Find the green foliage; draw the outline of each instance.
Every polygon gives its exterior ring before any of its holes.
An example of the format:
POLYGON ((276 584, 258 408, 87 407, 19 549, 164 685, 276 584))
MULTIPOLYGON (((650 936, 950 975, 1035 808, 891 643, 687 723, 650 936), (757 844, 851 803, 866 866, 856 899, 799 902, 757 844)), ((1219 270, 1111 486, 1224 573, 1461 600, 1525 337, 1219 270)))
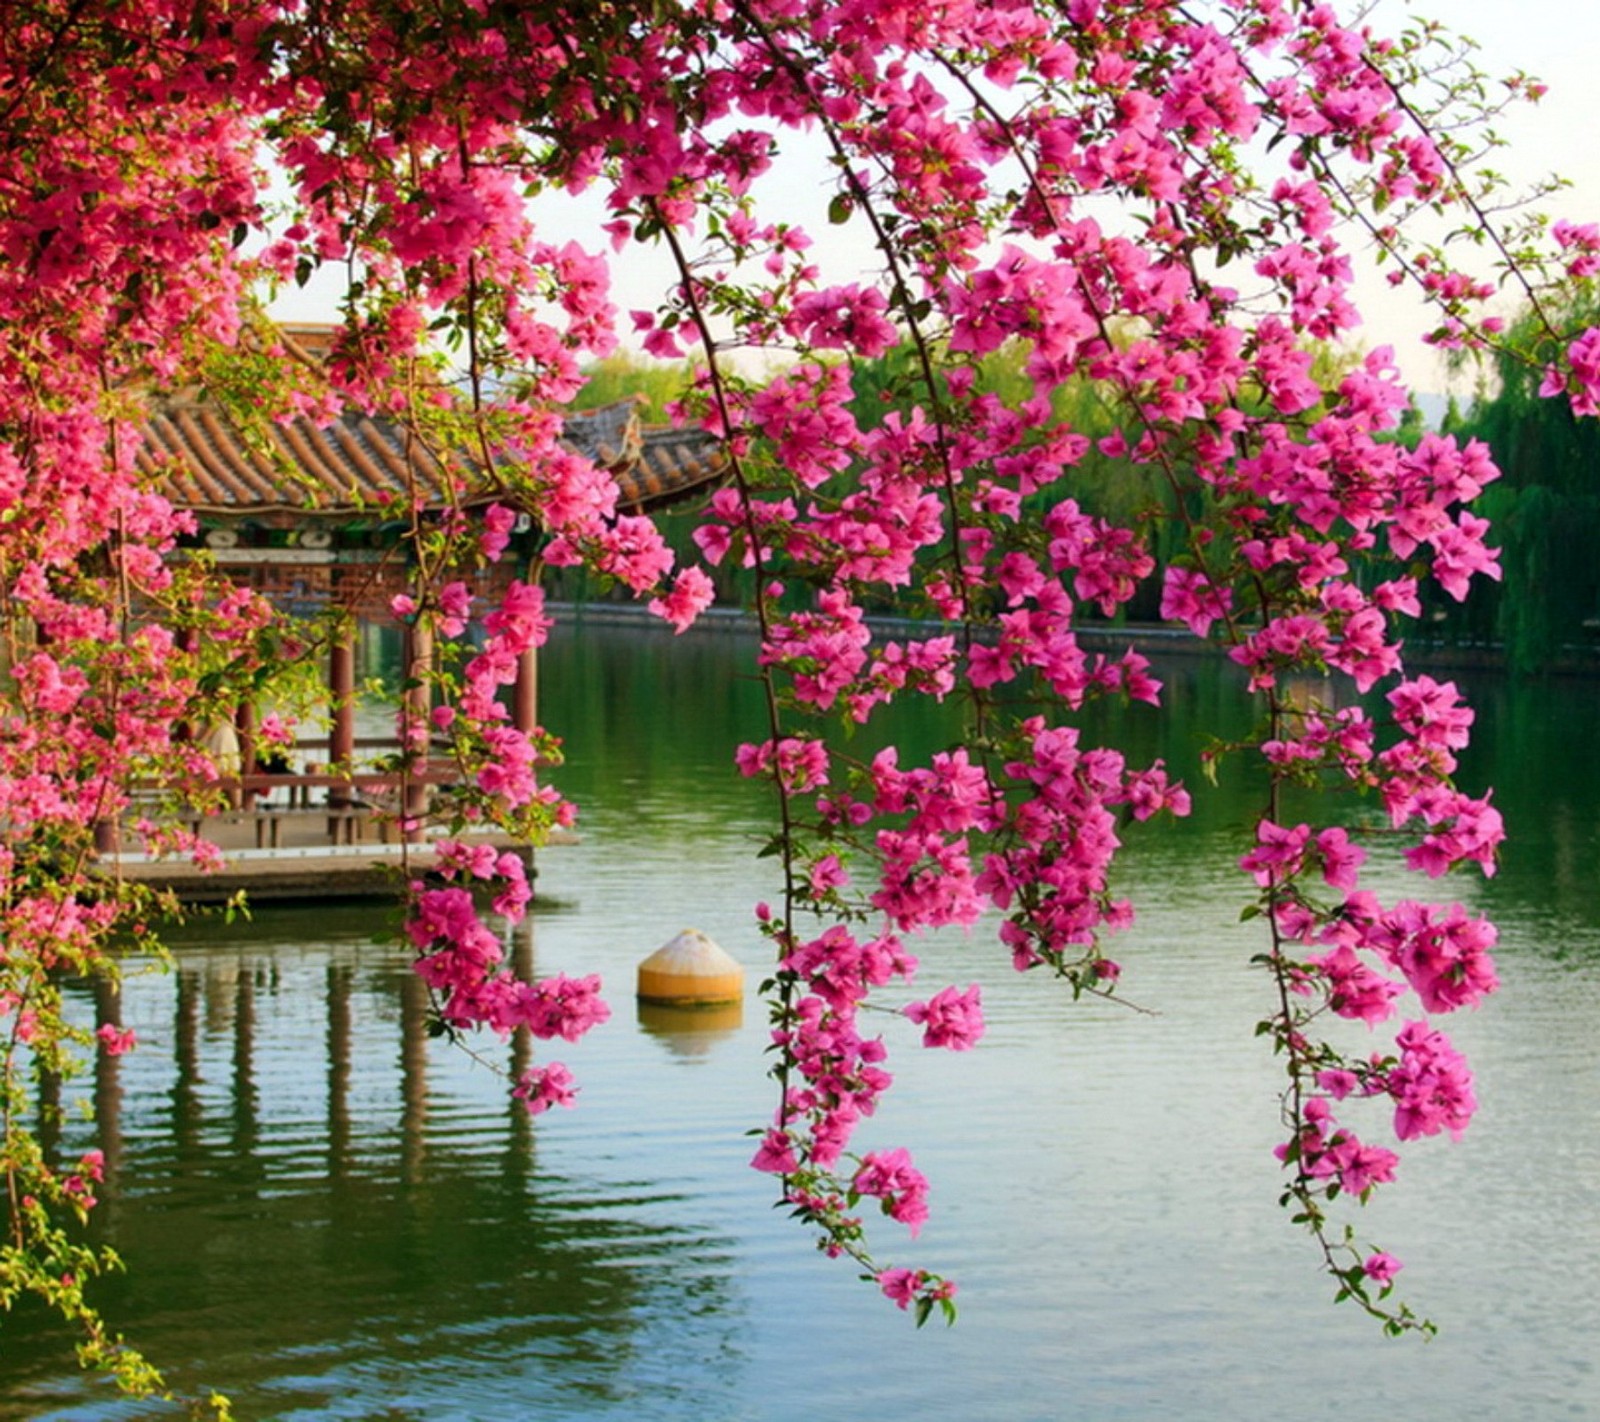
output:
MULTIPOLYGON (((1568 651, 1592 643, 1600 613, 1600 477, 1600 427, 1592 420, 1576 420, 1567 401, 1539 397, 1543 367, 1558 354, 1542 320, 1530 312, 1514 324, 1502 348, 1525 356, 1502 355, 1495 364, 1495 392, 1479 396, 1466 414, 1446 422, 1458 438, 1478 437, 1489 445, 1503 477, 1477 500, 1474 511, 1492 521, 1504 576, 1502 585, 1480 587, 1464 607, 1442 602, 1436 610, 1441 630, 1454 641, 1502 641, 1509 666, 1523 673, 1543 670, 1568 651)), ((1579 328, 1600 320, 1592 302, 1565 313, 1561 325, 1579 328)))
POLYGON ((639 401, 639 418, 646 423, 665 423, 668 419, 668 406, 683 396, 692 381, 692 368, 684 363, 658 361, 621 351, 586 368, 584 385, 572 403, 575 410, 595 409, 629 399, 639 401))

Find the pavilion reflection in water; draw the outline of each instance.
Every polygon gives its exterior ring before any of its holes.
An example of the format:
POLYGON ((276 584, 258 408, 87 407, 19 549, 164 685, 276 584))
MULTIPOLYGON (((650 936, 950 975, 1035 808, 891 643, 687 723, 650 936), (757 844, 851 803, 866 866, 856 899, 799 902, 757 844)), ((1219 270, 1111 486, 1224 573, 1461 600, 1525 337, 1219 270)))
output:
MULTIPOLYGON (((535 1143, 541 1128, 495 1078, 430 1033, 427 991, 402 950, 374 950, 369 931, 340 942, 325 935, 340 918, 326 910, 266 914, 274 940, 237 947, 178 946, 172 973, 71 989, 85 1019, 135 1028, 141 1045, 127 1056, 98 1055, 92 1081, 95 1122, 70 1124, 54 1144, 63 1161, 94 1144, 105 1154, 105 1180, 90 1228, 129 1262, 129 1272, 95 1285, 105 1314, 183 1381, 225 1384, 245 1402, 241 1415, 280 1415, 250 1387, 283 1388, 284 1355, 303 1356, 302 1405, 323 1406, 322 1376, 414 1366, 424 1394, 430 1370, 487 1350, 503 1355, 500 1370, 564 1362, 541 1386, 582 1388, 638 1364, 633 1337, 666 1322, 686 1292, 717 1314, 731 1243, 682 1220, 683 1200, 643 1179, 606 1192, 541 1168, 535 1143)), ((46 1318, 21 1315, 7 1323, 7 1370, 16 1386, 0 1388, 0 1418, 51 1416, 27 1384, 61 1373, 63 1336, 46 1318)), ((524 1032, 503 1043, 491 1038, 483 1055, 511 1074, 530 1065, 535 1047, 524 1032)), ((520 930, 507 945, 513 968, 527 978, 535 973, 533 932, 520 930)), ((60 1093, 68 1105, 81 1084, 69 1081, 60 1093)), ((341 920, 367 928, 370 913, 341 920)))

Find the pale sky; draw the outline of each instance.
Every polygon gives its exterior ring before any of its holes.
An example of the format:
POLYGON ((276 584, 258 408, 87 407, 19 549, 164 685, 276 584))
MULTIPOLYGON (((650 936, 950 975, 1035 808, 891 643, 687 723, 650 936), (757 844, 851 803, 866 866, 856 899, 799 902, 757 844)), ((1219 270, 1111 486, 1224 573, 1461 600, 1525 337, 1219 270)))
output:
MULTIPOLYGON (((1492 164, 1520 186, 1554 172, 1573 184, 1543 204, 1552 216, 1600 223, 1600 127, 1593 104, 1600 85, 1600 4, 1595 0, 1379 0, 1371 20, 1376 30, 1394 29, 1385 18, 1410 14, 1435 18, 1479 42, 1478 67, 1495 77, 1520 69, 1548 83, 1549 91, 1536 107, 1520 106, 1516 117, 1499 125, 1509 145, 1492 164)), ((1366 318, 1365 344, 1393 344, 1403 371, 1420 391, 1444 391, 1447 381, 1440 358, 1416 339, 1431 324, 1415 304, 1390 293, 1380 280, 1362 283, 1360 306, 1366 318)))

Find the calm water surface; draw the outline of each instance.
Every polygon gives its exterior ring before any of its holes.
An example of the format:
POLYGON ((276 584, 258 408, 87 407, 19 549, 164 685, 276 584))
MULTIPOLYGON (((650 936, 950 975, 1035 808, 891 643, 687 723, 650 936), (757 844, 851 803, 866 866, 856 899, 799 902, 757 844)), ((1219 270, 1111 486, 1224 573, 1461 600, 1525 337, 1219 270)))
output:
MULTIPOLYGON (((1476 687, 1481 727, 1465 782, 1495 782, 1515 839, 1500 877, 1457 887, 1502 924, 1502 994, 1450 1028, 1479 1069, 1480 1115, 1463 1143, 1425 1142, 1363 1223, 1406 1263, 1407 1298, 1443 1326, 1436 1342, 1386 1341, 1364 1317, 1331 1306, 1306 1243, 1276 1210, 1274 1068, 1251 1032, 1267 1001, 1231 860, 1253 798, 1227 779, 1186 824, 1133 845, 1125 877, 1142 917, 1119 946, 1128 994, 1158 1015, 1068 1001, 1046 980, 1014 976, 979 934, 921 944, 924 984, 982 982, 990 1029, 973 1054, 921 1052, 909 1023, 884 1017, 898 1082, 859 1147, 909 1144, 934 1183, 933 1219, 913 1246, 886 1220, 878 1235, 885 1257, 950 1272, 961 1281, 961 1322, 918 1332, 841 1263, 823 1260, 771 1205, 771 1183, 743 1168, 772 1103, 758 1003, 735 1021, 641 1017, 630 996, 634 964, 682 926, 702 927, 761 976, 748 906, 769 890, 760 793, 727 773, 731 745, 760 733, 742 640, 592 629, 559 637, 544 662, 543 714, 570 746, 563 785, 583 806, 584 843, 541 857, 542 910, 515 950, 540 971, 602 972, 615 1010, 611 1023, 558 1053, 581 1078, 581 1108, 527 1121, 487 1069, 426 1034, 420 988, 375 909, 261 910, 253 925, 195 933, 178 944, 175 973, 129 981, 119 1004, 82 995, 80 1007, 137 1027, 142 1048, 76 1086, 99 1101, 101 1124, 69 1133, 69 1146, 101 1141, 113 1166, 98 1226, 131 1266, 98 1293, 106 1313, 186 1387, 229 1391, 242 1418, 513 1419, 1143 1419, 1345 1418, 1374 1410, 1415 1419, 1599 1418, 1600 1058, 1599 708, 1593 686, 1476 687)), ((0 1418, 116 1419, 170 1415, 118 1402, 64 1362, 65 1339, 37 1313, 0 1320, 0 1418)), ((1232 682, 1214 664, 1165 666, 1174 717, 1119 713, 1113 737, 1133 754, 1191 769, 1202 732, 1243 724, 1232 682)), ((900 729, 923 756, 946 732, 931 711, 900 729)), ((1403 879, 1379 872, 1373 886, 1392 897, 1403 879)), ((486 1056, 512 1066, 512 1048, 489 1042, 486 1056)))

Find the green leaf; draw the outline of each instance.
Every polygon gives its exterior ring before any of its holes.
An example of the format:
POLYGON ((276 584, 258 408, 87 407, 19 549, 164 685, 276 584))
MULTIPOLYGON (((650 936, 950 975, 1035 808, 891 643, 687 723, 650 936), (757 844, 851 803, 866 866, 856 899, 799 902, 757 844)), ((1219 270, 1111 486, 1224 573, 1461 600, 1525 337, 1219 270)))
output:
POLYGON ((834 225, 842 225, 850 220, 855 206, 854 200, 849 194, 840 192, 834 195, 828 206, 828 221, 834 225))

